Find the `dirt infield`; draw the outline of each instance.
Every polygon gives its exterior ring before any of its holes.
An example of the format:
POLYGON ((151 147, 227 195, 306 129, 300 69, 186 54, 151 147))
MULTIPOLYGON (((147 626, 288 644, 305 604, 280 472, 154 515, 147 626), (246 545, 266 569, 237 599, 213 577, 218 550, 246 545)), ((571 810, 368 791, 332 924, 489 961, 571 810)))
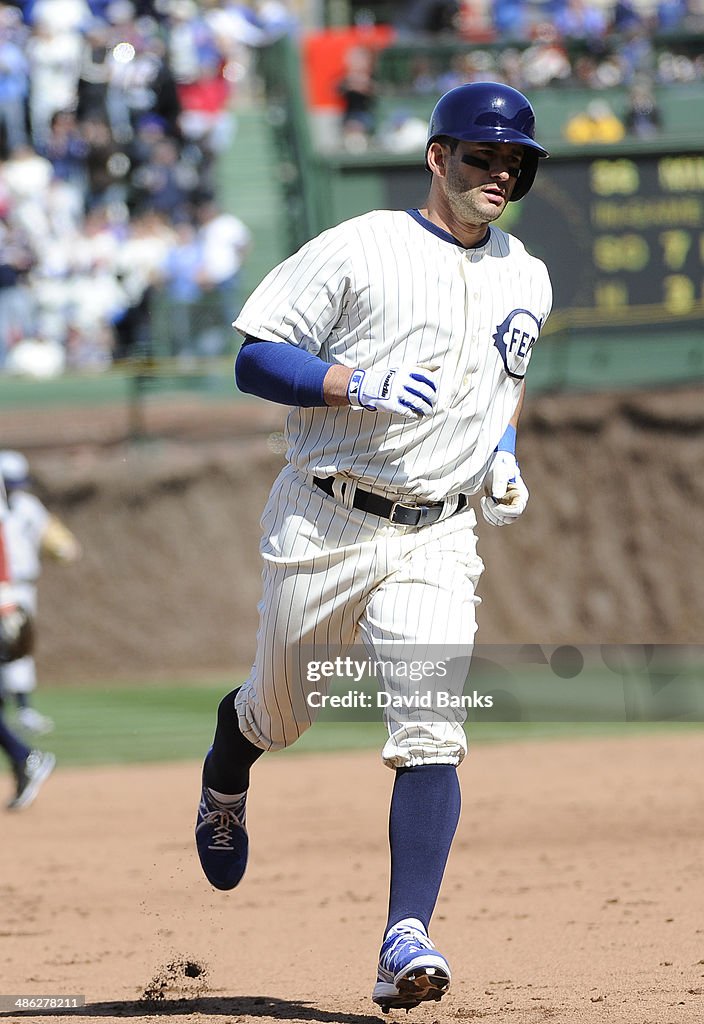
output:
POLYGON ((250 812, 253 853, 247 878, 235 893, 212 891, 200 875, 190 837, 200 769, 195 765, 57 771, 32 809, 3 819, 0 871, 3 949, 2 994, 85 994, 87 1006, 70 1014, 3 1012, 0 1020, 146 1021, 167 1017, 182 1021, 362 1024, 402 1018, 426 1024, 473 1019, 520 1024, 558 1021, 562 1024, 693 1024, 704 1015, 704 878, 700 765, 704 762, 704 734, 477 746, 463 767, 464 810, 432 933, 453 964, 454 984, 443 1004, 382 1018, 369 999, 386 898, 386 816, 391 777, 372 752, 328 758, 269 756, 256 766, 250 812))
MULTIPOLYGON (((0 854, 0 995, 86 995, 87 1006, 70 1015, 0 1012, 1 1020, 152 1020, 372 1024, 383 1019, 369 1000, 387 891, 386 817, 392 776, 372 753, 331 757, 265 757, 257 766, 249 816, 253 838, 252 868, 237 893, 215 893, 201 877, 191 842, 199 765, 58 769, 33 807, 19 815, 2 814, 0 854)), ((465 808, 432 932, 456 972, 451 993, 439 1006, 415 1010, 408 1019, 424 1024, 477 1019, 504 1024, 693 1024, 704 1019, 704 878, 701 780, 704 734, 477 746, 462 769, 465 808)), ((268 488, 283 463, 279 433, 284 413, 259 403, 216 412, 180 402, 149 407, 149 443, 125 445, 125 410, 47 410, 45 415, 0 410, 4 444, 28 451, 42 495, 83 541, 86 557, 75 567, 48 566, 41 582, 38 657, 42 688, 72 680, 107 681, 246 669, 253 653, 260 580, 258 520, 268 488)), ((704 408, 699 388, 655 395, 563 396, 529 402, 522 422, 520 455, 532 498, 521 524, 507 532, 479 524, 480 552, 485 561, 478 640, 487 643, 698 643, 703 615, 704 408)))

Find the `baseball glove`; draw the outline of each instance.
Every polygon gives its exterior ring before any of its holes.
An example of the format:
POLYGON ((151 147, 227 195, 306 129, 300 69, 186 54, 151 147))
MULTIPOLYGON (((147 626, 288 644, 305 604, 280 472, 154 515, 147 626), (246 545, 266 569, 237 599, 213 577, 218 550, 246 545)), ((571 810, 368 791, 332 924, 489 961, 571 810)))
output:
POLYGON ((34 647, 34 626, 32 617, 26 609, 20 606, 8 606, 0 611, 0 664, 4 664, 14 661, 31 653, 34 647))

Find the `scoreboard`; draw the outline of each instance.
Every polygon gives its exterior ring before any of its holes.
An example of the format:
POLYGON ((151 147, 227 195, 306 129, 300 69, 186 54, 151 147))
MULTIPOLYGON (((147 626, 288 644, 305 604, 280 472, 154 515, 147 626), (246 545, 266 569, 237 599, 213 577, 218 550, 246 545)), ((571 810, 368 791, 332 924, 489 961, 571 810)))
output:
POLYGON ((600 312, 612 324, 669 322, 701 316, 704 306, 704 153, 665 154, 572 159, 543 165, 528 199, 510 206, 506 230, 514 230, 532 252, 542 258, 549 267, 555 291, 555 310, 570 311, 575 322, 591 323, 600 312), (520 207, 513 216, 512 206, 520 207))
MULTIPOLYGON (((497 224, 516 236, 548 266, 554 290, 553 326, 618 326, 691 324, 704 317, 704 152, 692 152, 558 157, 541 162, 536 182, 525 200, 510 204, 497 224)), ((422 205, 429 185, 427 173, 407 166, 385 169, 385 188, 388 206, 396 209, 422 205)))

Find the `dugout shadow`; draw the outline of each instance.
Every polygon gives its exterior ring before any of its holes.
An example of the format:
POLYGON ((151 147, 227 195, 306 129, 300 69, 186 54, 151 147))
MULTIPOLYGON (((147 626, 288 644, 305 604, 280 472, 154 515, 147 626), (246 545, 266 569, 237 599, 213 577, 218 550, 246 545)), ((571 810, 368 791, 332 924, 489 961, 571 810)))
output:
POLYGON ((250 1018, 271 1018, 275 1020, 295 1020, 315 1022, 319 1024, 382 1024, 389 1019, 373 1014, 352 1014, 327 1011, 304 1002, 261 996, 240 997, 200 996, 195 998, 152 1000, 139 999, 133 1000, 89 1003, 72 1009, 46 1010, 29 1009, 25 1011, 0 1012, 0 1020, 45 1019, 98 1019, 107 1017, 130 1018, 176 1017, 197 1014, 216 1016, 246 1016, 250 1018))

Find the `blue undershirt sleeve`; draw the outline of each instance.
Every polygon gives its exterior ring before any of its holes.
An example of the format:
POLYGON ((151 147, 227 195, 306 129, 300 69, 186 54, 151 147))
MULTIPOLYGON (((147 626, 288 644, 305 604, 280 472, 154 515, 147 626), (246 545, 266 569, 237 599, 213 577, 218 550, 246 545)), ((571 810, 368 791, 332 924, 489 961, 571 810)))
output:
POLYGON ((515 455, 516 451, 516 446, 517 432, 515 427, 509 424, 506 429, 495 450, 509 452, 515 455))
POLYGON ((280 404, 303 407, 326 406, 323 396, 323 381, 332 364, 291 344, 267 341, 247 336, 235 362, 235 379, 239 390, 280 404))

